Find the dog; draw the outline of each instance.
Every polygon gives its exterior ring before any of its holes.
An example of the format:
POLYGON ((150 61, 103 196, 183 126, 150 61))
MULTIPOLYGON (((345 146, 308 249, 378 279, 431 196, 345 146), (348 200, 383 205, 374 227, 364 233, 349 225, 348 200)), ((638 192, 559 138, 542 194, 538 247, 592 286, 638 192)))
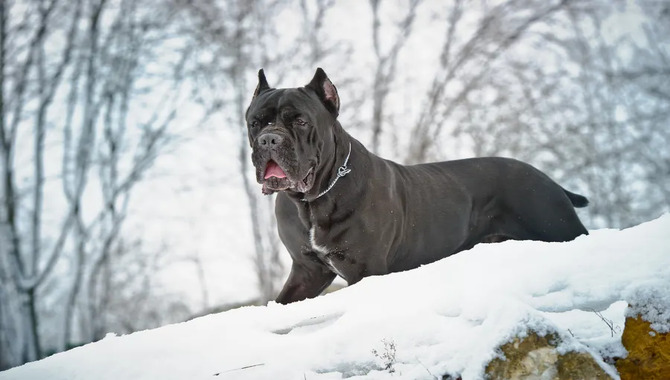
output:
POLYGON ((317 296, 339 275, 351 285, 365 277, 413 269, 468 249, 479 243, 504 241, 510 239, 556 242, 567 241, 588 233, 573 208, 587 206, 587 198, 564 189, 542 172, 528 164, 513 159, 497 157, 466 159, 406 166, 376 156, 345 131, 338 120, 340 101, 337 89, 320 67, 305 87, 276 89, 270 87, 262 69, 258 72, 258 84, 246 113, 249 140, 257 180, 264 194, 277 193, 275 208, 279 235, 292 258, 291 272, 275 302, 286 304, 317 296))

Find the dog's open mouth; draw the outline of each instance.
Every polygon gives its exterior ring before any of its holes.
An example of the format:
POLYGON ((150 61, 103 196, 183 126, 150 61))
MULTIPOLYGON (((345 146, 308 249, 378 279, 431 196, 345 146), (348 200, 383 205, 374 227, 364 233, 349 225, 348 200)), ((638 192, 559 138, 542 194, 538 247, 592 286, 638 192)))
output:
POLYGON ((275 161, 271 160, 267 163, 266 167, 264 177, 266 180, 273 177, 279 178, 279 179, 287 177, 285 173, 281 167, 275 162, 275 161))
POLYGON ((303 193, 310 190, 313 185, 314 179, 314 167, 310 168, 305 176, 298 180, 292 179, 276 161, 270 159, 265 166, 262 184, 263 188, 262 190, 264 194, 272 194, 273 192, 286 190, 290 189, 299 192, 303 193))

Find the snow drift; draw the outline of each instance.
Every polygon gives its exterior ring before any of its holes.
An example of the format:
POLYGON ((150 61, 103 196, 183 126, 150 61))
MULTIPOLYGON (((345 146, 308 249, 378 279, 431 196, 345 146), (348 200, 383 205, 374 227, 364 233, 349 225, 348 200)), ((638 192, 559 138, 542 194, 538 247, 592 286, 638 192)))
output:
MULTIPOLYGON (((262 307, 247 307, 182 323, 120 337, 111 335, 101 341, 0 373, 0 379, 221 379, 329 379, 352 378, 379 379, 441 379, 443 375, 461 376, 465 380, 482 378, 485 365, 501 353, 496 348, 526 330, 559 332, 564 342, 562 348, 608 356, 626 355, 620 340, 627 302, 670 293, 670 214, 627 230, 596 230, 571 242, 557 243, 509 241, 497 244, 481 244, 470 250, 408 272, 368 278, 355 285, 325 296, 285 306, 272 303, 262 307)), ((662 314, 654 322, 659 329, 668 329, 667 318, 662 314)), ((605 363, 600 364, 616 378, 614 370, 605 363)))

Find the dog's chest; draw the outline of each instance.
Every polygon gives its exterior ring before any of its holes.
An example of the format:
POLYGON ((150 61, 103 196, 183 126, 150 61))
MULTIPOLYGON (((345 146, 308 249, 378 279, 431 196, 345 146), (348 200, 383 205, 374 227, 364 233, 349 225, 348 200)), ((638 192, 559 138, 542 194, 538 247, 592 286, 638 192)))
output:
POLYGON ((312 250, 316 252, 321 255, 327 255, 331 252, 327 246, 319 244, 317 241, 317 227, 313 224, 310 229, 309 235, 309 239, 312 250))
POLYGON ((342 253, 335 250, 335 249, 324 244, 327 240, 326 233, 324 233, 314 225, 312 225, 309 234, 309 241, 312 249, 323 263, 327 265, 331 270, 342 278, 346 279, 342 269, 343 266, 342 253))

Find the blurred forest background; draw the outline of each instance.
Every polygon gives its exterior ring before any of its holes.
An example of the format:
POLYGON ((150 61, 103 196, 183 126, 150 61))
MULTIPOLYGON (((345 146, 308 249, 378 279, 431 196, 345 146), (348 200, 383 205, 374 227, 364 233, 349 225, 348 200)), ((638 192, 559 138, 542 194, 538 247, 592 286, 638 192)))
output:
POLYGON ((271 85, 279 87, 306 85, 318 65, 324 68, 340 91, 343 127, 380 155, 405 163, 495 155, 514 157, 535 165, 570 190, 586 195, 592 203, 580 215, 589 228, 622 228, 652 219, 670 209, 670 1, 564 0, 359 0, 4 0, 0 2, 0 354, 0 370, 105 337, 107 332, 126 333, 180 321, 245 302, 263 303, 274 298, 286 272, 286 256, 274 230, 271 197, 263 197, 253 175, 243 115, 256 83, 256 71, 263 66, 271 85))

